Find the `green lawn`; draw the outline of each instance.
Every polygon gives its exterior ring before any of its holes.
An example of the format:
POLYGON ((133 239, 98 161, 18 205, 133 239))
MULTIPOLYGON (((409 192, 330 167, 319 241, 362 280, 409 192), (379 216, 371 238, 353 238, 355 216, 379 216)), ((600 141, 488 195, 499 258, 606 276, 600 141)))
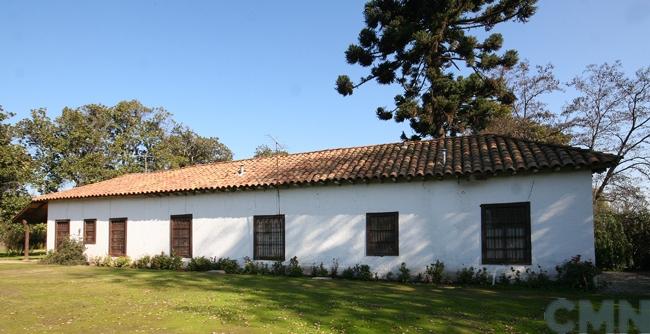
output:
POLYGON ((530 290, 518 288, 503 288, 497 289, 437 287, 380 282, 365 282, 338 280, 320 281, 304 278, 232 275, 214 275, 203 273, 101 268, 85 266, 49 266, 32 263, 0 263, 0 333, 47 332, 85 333, 89 332, 116 333, 128 332, 243 333, 324 333, 335 332, 358 333, 390 332, 401 333, 434 332, 547 332, 542 313, 549 302, 556 297, 602 299, 610 296, 553 290, 530 290))
MULTIPOLYGON (((22 260, 24 257, 22 253, 14 253, 0 252, 0 261, 5 260, 22 260)), ((30 259, 39 259, 43 258, 46 254, 46 250, 30 250, 30 259)))

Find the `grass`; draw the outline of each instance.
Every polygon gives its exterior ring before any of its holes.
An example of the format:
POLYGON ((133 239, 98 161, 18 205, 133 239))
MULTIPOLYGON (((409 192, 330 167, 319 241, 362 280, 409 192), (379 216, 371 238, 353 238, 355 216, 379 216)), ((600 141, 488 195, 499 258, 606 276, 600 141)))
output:
MULTIPOLYGON (((9 252, 0 252, 0 261, 5 260, 22 260, 24 257, 22 251, 21 253, 9 252)), ((46 250, 30 250, 29 255, 31 260, 32 259, 39 259, 43 258, 46 254, 46 250)))
POLYGON ((572 299, 587 298, 599 300, 613 296, 558 290, 534 290, 510 287, 497 289, 445 287, 378 282, 366 282, 339 280, 321 281, 304 278, 234 275, 213 275, 205 273, 102 268, 83 266, 50 266, 31 263, 0 263, 0 304, 4 308, 0 315, 0 333, 45 332, 83 333, 90 332, 115 333, 130 332, 229 333, 334 333, 398 333, 439 332, 459 333, 482 332, 548 332, 543 319, 543 312, 550 301, 559 297, 572 299))

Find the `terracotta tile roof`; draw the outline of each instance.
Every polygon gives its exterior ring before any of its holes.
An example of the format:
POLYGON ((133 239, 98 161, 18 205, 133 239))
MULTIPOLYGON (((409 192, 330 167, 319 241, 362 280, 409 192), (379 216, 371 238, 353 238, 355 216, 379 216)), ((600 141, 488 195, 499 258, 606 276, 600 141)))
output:
POLYGON ((494 175, 526 172, 570 170, 583 168, 599 173, 619 162, 619 156, 572 147, 539 143, 495 135, 477 135, 434 140, 404 142, 360 147, 344 148, 294 154, 278 157, 253 159, 207 164, 160 172, 128 174, 116 178, 63 191, 35 197, 35 202, 62 199, 150 194, 195 191, 223 191, 264 187, 346 182, 366 182, 377 180, 405 181, 412 179, 427 179, 473 175, 494 175), (239 172, 242 166, 244 171, 241 176, 239 172))

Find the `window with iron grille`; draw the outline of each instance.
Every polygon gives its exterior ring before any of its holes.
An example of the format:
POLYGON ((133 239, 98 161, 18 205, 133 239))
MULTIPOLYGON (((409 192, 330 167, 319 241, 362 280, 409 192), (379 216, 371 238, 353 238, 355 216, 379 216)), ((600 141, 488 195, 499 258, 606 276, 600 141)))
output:
POLYGON ((366 222, 366 256, 399 256, 399 243, 398 238, 399 234, 398 217, 398 212, 389 212, 385 213, 367 213, 366 222))
POLYGON ((88 219, 84 220, 84 239, 83 237, 84 244, 95 244, 96 242, 96 219, 88 219))
POLYGON ((285 219, 284 215, 268 215, 264 216, 254 216, 254 260, 266 260, 285 261, 285 219))
POLYGON ((527 265, 531 264, 531 237, 530 204, 529 202, 517 203, 487 204, 481 205, 482 217, 482 264, 520 264, 527 265))
POLYGON ((171 246, 170 248, 171 254, 185 258, 192 258, 192 215, 175 215, 171 217, 170 236, 171 246))

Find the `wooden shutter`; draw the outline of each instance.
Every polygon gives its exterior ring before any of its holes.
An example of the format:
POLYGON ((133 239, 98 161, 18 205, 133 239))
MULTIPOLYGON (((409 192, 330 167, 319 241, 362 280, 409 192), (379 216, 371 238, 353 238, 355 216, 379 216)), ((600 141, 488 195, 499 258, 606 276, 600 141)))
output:
POLYGON ((186 258, 192 258, 192 215, 176 215, 171 217, 170 222, 170 238, 171 244, 170 249, 170 253, 174 255, 186 258))
POLYGON ((114 256, 126 256, 127 230, 127 218, 119 218, 117 219, 111 219, 109 223, 109 255, 114 256))
POLYGON ((531 264, 531 237, 530 202, 523 202, 521 203, 511 203, 487 204, 481 205, 482 259, 482 264, 520 264, 527 265, 531 264))
POLYGON ((266 260, 285 261, 285 219, 284 215, 269 215, 265 216, 254 216, 254 260, 266 260))
POLYGON ((399 216, 398 212, 388 212, 384 213, 367 213, 366 222, 366 256, 399 256, 399 226, 398 222, 399 216))
POLYGON ((55 221, 55 248, 58 248, 62 242, 70 237, 70 221, 68 220, 59 220, 55 221))
POLYGON ((84 244, 95 244, 96 242, 96 219, 88 219, 84 220, 84 244))

